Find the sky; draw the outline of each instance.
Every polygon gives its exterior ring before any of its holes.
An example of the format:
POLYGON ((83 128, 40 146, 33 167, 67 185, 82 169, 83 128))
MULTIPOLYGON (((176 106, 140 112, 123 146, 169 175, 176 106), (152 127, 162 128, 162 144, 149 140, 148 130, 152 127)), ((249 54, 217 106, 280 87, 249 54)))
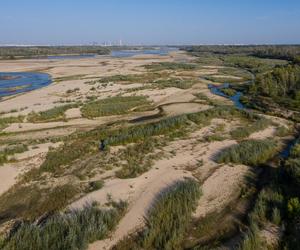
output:
POLYGON ((85 44, 109 42, 117 42, 121 39, 124 44, 165 45, 203 44, 300 44, 300 0, 1 0, 0 7, 0 44, 33 44, 48 45, 71 44, 85 44))

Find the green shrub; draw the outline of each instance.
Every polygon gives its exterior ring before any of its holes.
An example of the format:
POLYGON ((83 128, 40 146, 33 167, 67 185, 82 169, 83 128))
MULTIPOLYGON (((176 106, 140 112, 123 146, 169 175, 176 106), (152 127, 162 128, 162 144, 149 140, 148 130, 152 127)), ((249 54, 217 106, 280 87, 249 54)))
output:
POLYGON ((289 177, 292 181, 294 185, 298 188, 300 187, 300 147, 299 140, 297 140, 294 146, 290 149, 290 153, 289 157, 285 162, 285 171, 289 177))
POLYGON ((293 158, 300 158, 300 143, 297 143, 291 148, 290 153, 290 157, 293 158))
POLYGON ((232 147, 227 148, 217 155, 216 161, 219 163, 234 163, 250 165, 256 165, 264 163, 273 156, 274 156, 277 151, 277 145, 275 141, 271 140, 249 140, 247 141, 243 141, 236 145, 230 146, 232 147))
POLYGON ((259 235, 259 229, 255 226, 253 225, 251 229, 250 229, 248 233, 245 237, 240 245, 239 250, 262 250, 266 249, 259 235))
POLYGON ((300 216, 300 203, 298 198, 297 197, 289 199, 287 206, 287 208, 288 216, 291 218, 295 218, 300 216))
POLYGON ((99 180, 97 181, 93 181, 89 183, 89 190, 90 192, 98 190, 102 188, 103 188, 104 184, 104 181, 103 180, 99 180))
POLYGON ((274 209, 273 207, 272 218, 272 222, 277 225, 279 226, 281 222, 281 214, 279 209, 275 207, 274 209))

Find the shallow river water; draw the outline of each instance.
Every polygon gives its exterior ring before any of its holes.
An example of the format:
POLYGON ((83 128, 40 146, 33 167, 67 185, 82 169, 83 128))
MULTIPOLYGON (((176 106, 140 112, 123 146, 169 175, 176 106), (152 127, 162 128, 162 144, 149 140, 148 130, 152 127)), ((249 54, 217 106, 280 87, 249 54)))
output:
POLYGON ((52 79, 50 75, 45 73, 35 72, 0 72, 0 97, 8 96, 17 94, 30 91, 33 90, 49 85, 52 81, 52 79))

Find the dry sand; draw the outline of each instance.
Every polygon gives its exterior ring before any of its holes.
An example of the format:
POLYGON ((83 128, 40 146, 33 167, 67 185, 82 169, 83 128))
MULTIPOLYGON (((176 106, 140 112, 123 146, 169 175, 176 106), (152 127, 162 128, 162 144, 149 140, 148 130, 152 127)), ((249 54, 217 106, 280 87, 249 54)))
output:
POLYGON ((0 169, 0 174, 1 178, 0 185, 0 195, 4 193, 6 191, 12 186, 16 183, 16 178, 19 174, 21 171, 13 165, 7 165, 5 166, 1 166, 0 169))
POLYGON ((166 105, 162 107, 163 111, 169 116, 174 116, 189 113, 191 113, 203 111, 208 109, 211 108, 210 106, 201 104, 199 103, 175 103, 167 105, 166 105))
POLYGON ((225 165, 220 167, 204 182, 202 186, 202 190, 203 194, 199 201, 199 204, 194 215, 196 218, 203 217, 212 212, 219 211, 223 209, 232 200, 239 194, 240 188, 240 184, 243 183, 245 176, 249 169, 247 166, 242 165, 238 165, 232 166, 225 165))
POLYGON ((42 144, 35 145, 35 148, 30 147, 28 151, 22 153, 16 154, 11 157, 15 158, 18 162, 8 163, 0 167, 0 179, 1 177, 0 186, 0 195, 2 194, 15 184, 17 183, 18 177, 33 168, 39 167, 44 160, 47 153, 50 147, 58 147, 62 143, 46 143, 42 144))
POLYGON ((269 138, 274 136, 275 132, 276 132, 276 128, 272 126, 269 127, 261 131, 256 132, 251 134, 249 137, 249 139, 253 139, 260 140, 269 138))

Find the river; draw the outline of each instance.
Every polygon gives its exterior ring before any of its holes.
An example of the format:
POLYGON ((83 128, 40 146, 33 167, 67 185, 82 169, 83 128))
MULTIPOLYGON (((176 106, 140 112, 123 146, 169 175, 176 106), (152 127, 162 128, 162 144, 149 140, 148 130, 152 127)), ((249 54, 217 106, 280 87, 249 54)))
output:
POLYGON ((39 88, 44 87, 52 83, 52 79, 50 75, 45 73, 35 72, 0 72, 0 97, 9 96, 34 90, 39 88))
MULTIPOLYGON (((237 91, 235 95, 233 96, 229 96, 225 94, 220 90, 222 89, 231 87, 229 83, 225 83, 221 85, 218 85, 208 84, 208 88, 210 89, 211 93, 227 98, 233 101, 235 107, 239 109, 250 111, 240 102, 240 98, 243 96, 242 92, 237 91)), ((289 157, 290 153, 290 151, 297 141, 298 139, 298 137, 295 138, 287 142, 285 147, 280 151, 279 156, 284 159, 286 159, 289 157)))

